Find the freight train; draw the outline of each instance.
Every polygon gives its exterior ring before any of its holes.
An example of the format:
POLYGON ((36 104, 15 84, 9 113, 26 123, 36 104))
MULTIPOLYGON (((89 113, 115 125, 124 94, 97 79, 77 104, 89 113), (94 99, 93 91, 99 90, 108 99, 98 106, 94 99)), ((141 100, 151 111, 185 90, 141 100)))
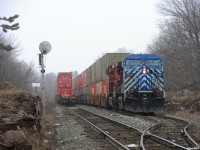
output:
POLYGON ((56 83, 56 94, 55 98, 58 104, 71 105, 73 105, 75 103, 75 99, 72 95, 72 72, 59 72, 57 76, 56 83))
POLYGON ((99 59, 75 78, 73 80, 73 95, 79 103, 92 105, 104 107, 109 108, 114 108, 137 113, 151 113, 161 111, 164 107, 165 93, 163 85, 164 85, 163 79, 164 75, 163 68, 163 62, 162 58, 158 55, 152 54, 140 54, 118 53, 107 53, 99 59))

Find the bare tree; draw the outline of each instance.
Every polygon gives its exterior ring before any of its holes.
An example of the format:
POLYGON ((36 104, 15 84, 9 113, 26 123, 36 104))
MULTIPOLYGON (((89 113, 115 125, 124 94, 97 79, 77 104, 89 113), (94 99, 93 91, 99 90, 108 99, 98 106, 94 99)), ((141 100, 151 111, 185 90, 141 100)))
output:
POLYGON ((57 74, 53 73, 49 73, 45 75, 45 100, 46 98, 49 102, 50 101, 54 100, 55 96, 55 92, 56 88, 55 89, 56 84, 56 80, 57 74))
POLYGON ((131 53, 132 51, 132 50, 125 48, 127 47, 121 47, 123 48, 119 48, 114 52, 119 53, 131 53))
MULTIPOLYGON (((2 27, 3 32, 7 32, 7 30, 15 30, 19 29, 19 23, 16 23, 11 25, 5 24, 1 24, 0 27, 2 27)), ((10 23, 14 22, 15 19, 19 17, 19 15, 15 14, 17 15, 12 16, 8 18, 5 17, 1 18, 0 16, 0 20, 2 20, 10 23)))
POLYGON ((200 33, 200 1, 196 0, 163 0, 158 3, 157 7, 159 11, 164 17, 164 22, 160 23, 160 33, 158 37, 154 40, 152 44, 148 46, 149 53, 157 53, 165 57, 165 65, 167 85, 167 89, 180 89, 184 88, 191 87, 190 85, 195 85, 200 81, 199 79, 200 71, 199 67, 200 63, 199 64, 200 54, 200 41, 199 37, 200 33))
MULTIPOLYGON (((2 35, 4 34, 0 34, 0 80, 2 81, 6 81, 4 80, 11 82, 17 86, 22 88, 25 89, 31 89, 31 83, 35 81, 33 80, 38 80, 38 76, 35 71, 35 68, 33 62, 29 63, 29 64, 23 61, 18 60, 19 51, 18 50, 18 45, 14 44, 16 42, 15 41, 12 37, 6 38, 2 35)), ((3 32, 7 32, 7 30, 15 30, 19 29, 19 23, 16 23, 12 24, 19 16, 20 15, 15 15, 8 18, 5 17, 1 18, 0 16, 0 20, 8 23, 4 24, 0 24, 0 27, 2 27, 3 32)))
MULTIPOLYGON (((19 23, 16 23, 12 24, 10 23, 13 23, 15 20, 16 19, 20 16, 16 14, 16 15, 9 17, 10 18, 4 17, 0 17, 0 21, 1 20, 8 23, 4 24, 0 24, 0 27, 2 27, 3 32, 7 32, 7 30, 15 30, 19 29, 19 23), (10 24, 11 24, 12 25, 8 25, 10 24)), ((4 50, 9 51, 13 50, 14 48, 12 45, 7 43, 4 38, 3 39, 1 34, 0 36, 0 40, 1 38, 0 43, 0 50, 4 50)), ((6 41, 8 41, 7 38, 6 41)))
POLYGON ((22 79, 21 84, 22 82, 22 88, 26 88, 26 89, 30 88, 31 84, 32 83, 34 82, 33 79, 35 76, 35 69, 34 64, 32 61, 30 64, 22 63, 23 67, 22 65, 22 79))

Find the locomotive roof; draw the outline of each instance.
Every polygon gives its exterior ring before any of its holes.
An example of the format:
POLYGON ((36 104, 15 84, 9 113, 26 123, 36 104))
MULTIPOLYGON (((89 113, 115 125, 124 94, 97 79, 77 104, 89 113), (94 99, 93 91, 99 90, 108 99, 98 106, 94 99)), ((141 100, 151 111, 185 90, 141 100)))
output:
POLYGON ((131 54, 127 55, 125 58, 124 56, 124 60, 131 59, 162 59, 162 57, 158 55, 154 54, 131 54))

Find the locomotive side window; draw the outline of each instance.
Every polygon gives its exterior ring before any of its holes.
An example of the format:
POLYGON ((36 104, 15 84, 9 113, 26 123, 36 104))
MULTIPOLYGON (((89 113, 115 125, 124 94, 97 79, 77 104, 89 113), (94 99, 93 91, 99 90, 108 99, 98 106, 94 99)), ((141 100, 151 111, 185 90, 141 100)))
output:
POLYGON ((142 65, 142 60, 137 59, 135 60, 126 60, 126 65, 129 66, 133 66, 142 65))
POLYGON ((145 64, 148 65, 161 65, 161 61, 160 60, 152 59, 153 60, 149 59, 147 60, 145 60, 145 64))

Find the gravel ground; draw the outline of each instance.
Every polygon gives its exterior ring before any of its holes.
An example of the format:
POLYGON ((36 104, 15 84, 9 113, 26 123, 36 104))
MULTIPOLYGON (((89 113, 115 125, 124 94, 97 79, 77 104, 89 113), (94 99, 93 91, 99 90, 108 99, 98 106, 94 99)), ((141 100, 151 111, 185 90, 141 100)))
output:
POLYGON ((84 105, 80 105, 79 107, 83 109, 87 110, 99 115, 104 116, 108 118, 112 119, 121 123, 126 124, 130 126, 138 129, 142 132, 143 131, 149 127, 154 125, 154 122, 148 120, 144 120, 142 116, 132 114, 134 115, 132 116, 128 116, 120 114, 116 112, 112 112, 107 110, 93 107, 84 105))
POLYGON ((78 108, 79 107, 89 110, 96 113, 97 114, 111 118, 120 122, 137 128, 141 130, 145 129, 153 124, 152 122, 148 122, 139 118, 136 116, 128 116, 122 115, 118 113, 109 111, 107 110, 96 108, 84 105, 78 105, 74 107, 67 107, 54 104, 49 104, 47 107, 46 112, 46 116, 44 120, 43 121, 43 131, 45 136, 42 139, 42 144, 45 149, 51 149, 62 150, 62 149, 66 150, 70 149, 79 150, 105 150, 109 149, 110 144, 101 137, 94 131, 90 129, 87 129, 90 127, 86 125, 86 124, 73 114, 73 110, 78 108), (102 145, 102 140, 104 140, 103 143, 106 143, 102 145))
POLYGON ((179 118, 190 122, 194 124, 199 127, 200 127, 200 114, 198 113, 190 113, 187 111, 180 111, 168 112, 164 111, 164 112, 158 114, 162 114, 167 116, 179 118))
POLYGON ((77 107, 68 107, 57 105, 55 105, 54 112, 55 118, 53 126, 55 127, 55 138, 57 142, 57 149, 62 150, 62 149, 67 150, 94 150, 105 150, 110 144, 93 130, 93 128, 91 132, 91 128, 83 122, 77 117, 73 114, 73 109, 77 109, 77 107), (102 146, 102 140, 104 144, 102 146))
POLYGON ((94 145, 92 145, 93 141, 85 135, 87 134, 85 132, 84 134, 84 129, 82 128, 80 124, 79 124, 75 121, 75 117, 72 113, 69 108, 64 107, 60 106, 56 106, 55 111, 56 114, 58 115, 56 121, 58 122, 54 125, 57 125, 56 130, 56 138, 60 149, 74 149, 78 150, 85 149, 93 149, 92 147, 96 146, 94 145))
MULTIPOLYGON (((54 104, 50 104, 47 106, 46 117, 45 121, 43 123, 43 131, 45 136, 42 139, 43 145, 47 145, 46 146, 45 150, 51 149, 54 150, 62 150, 62 149, 66 150, 70 149, 77 150, 104 150, 109 149, 106 143, 102 146, 102 137, 98 137, 98 134, 92 130, 82 121, 78 117, 73 114, 73 110, 79 107, 90 111, 95 113, 128 125, 136 128, 142 131, 155 124, 150 120, 146 120, 144 116, 134 114, 129 116, 120 114, 119 113, 99 108, 95 108, 90 106, 82 105, 78 105, 74 107, 67 107, 54 104)), ((164 112, 161 114, 179 117, 185 119, 191 120, 199 124, 199 114, 196 115, 188 113, 181 112, 167 113, 169 112, 164 112)))

